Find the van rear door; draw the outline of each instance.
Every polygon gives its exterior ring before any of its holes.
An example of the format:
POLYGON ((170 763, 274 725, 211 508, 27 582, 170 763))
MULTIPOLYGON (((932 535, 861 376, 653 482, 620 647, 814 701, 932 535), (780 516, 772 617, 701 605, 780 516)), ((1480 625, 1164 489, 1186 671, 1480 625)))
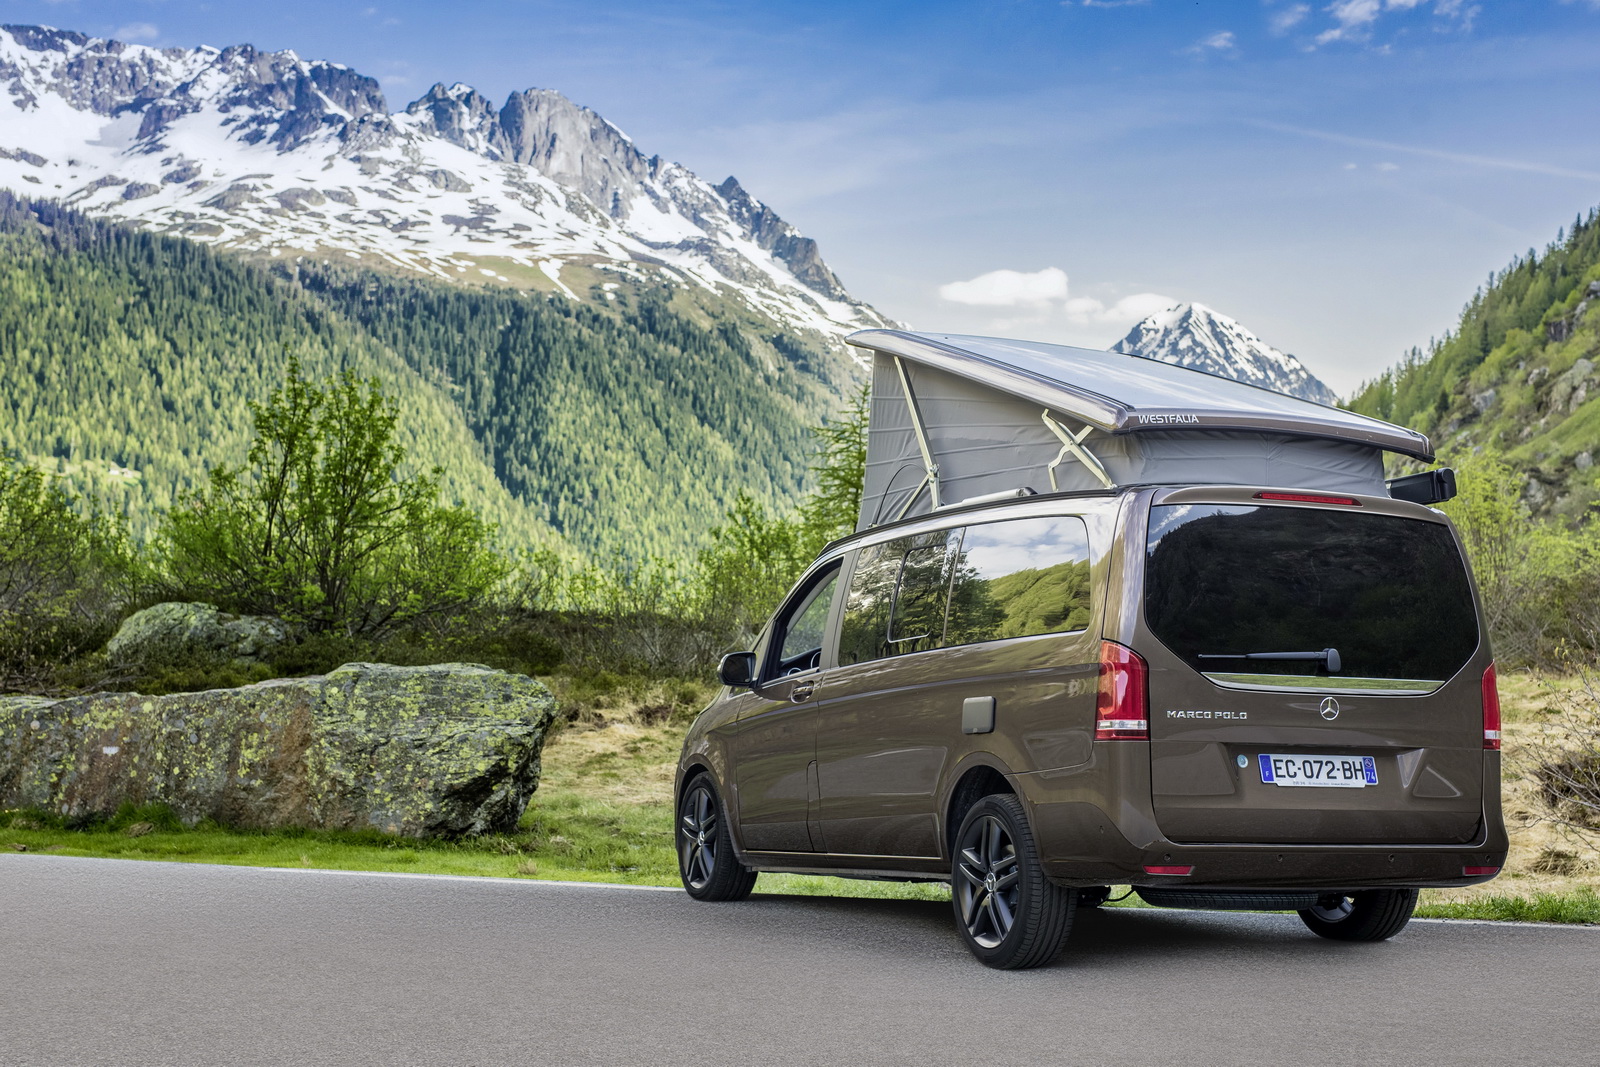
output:
POLYGON ((1482 813, 1483 762, 1482 675, 1488 664, 1473 592, 1458 541, 1444 517, 1427 509, 1378 501, 1285 494, 1243 494, 1244 503, 1155 503, 1148 515, 1142 630, 1135 644, 1148 661, 1153 805, 1162 832, 1174 841, 1217 843, 1466 843, 1478 836, 1482 813))

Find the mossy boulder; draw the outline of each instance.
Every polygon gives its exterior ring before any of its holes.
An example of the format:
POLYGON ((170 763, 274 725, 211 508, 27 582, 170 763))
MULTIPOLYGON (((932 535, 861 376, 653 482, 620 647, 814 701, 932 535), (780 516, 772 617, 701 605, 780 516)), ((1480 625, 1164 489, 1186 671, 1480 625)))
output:
POLYGON ((152 665, 178 664, 200 660, 259 660, 289 640, 289 630, 282 621, 271 617, 229 614, 207 603, 166 602, 141 610, 124 621, 106 646, 107 655, 113 662, 152 665))
POLYGON ((187 824, 207 819, 242 828, 373 828, 409 836, 462 836, 513 830, 538 784, 542 743, 555 715, 555 699, 534 679, 465 663, 405 668, 356 662, 321 677, 275 680, 241 688, 153 697, 131 694, 100 694, 54 701, 35 697, 0 697, 0 808, 39 808, 78 820, 113 814, 122 804, 166 803, 187 824))

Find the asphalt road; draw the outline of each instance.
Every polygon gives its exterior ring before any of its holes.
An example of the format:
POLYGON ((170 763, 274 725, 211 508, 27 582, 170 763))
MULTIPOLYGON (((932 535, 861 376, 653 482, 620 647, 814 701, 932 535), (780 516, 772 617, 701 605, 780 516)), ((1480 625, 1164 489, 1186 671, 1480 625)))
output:
POLYGON ((1595 1064, 1600 1061, 1600 929, 1418 921, 1390 943, 1351 946, 1315 939, 1293 916, 1123 910, 1082 913, 1063 963, 1037 972, 994 973, 970 958, 954 934, 945 904, 763 896, 736 905, 697 904, 678 892, 506 880, 402 877, 3 854, 0 858, 0 1062, 8 1065, 449 1064, 831 1064, 1595 1064))

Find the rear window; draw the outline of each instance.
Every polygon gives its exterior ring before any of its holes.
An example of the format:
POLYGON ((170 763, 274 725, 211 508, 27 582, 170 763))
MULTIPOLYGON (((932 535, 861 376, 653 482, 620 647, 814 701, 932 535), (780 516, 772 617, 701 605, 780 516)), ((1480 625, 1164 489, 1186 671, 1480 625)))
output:
POLYGON ((1306 508, 1204 504, 1160 506, 1151 509, 1145 589, 1146 624, 1166 646, 1208 677, 1223 683, 1429 691, 1440 686, 1465 664, 1478 646, 1478 624, 1464 563, 1449 530, 1443 524, 1390 516, 1306 508), (1254 658, 1260 654, 1317 653, 1320 658, 1254 658))

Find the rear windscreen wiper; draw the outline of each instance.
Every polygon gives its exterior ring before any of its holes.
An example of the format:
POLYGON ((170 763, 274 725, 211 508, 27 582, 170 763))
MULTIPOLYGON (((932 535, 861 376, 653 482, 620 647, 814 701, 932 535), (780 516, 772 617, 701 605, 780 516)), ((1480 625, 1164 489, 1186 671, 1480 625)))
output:
POLYGON ((1328 673, 1338 673, 1341 669, 1342 665, 1338 649, 1327 648, 1320 651, 1257 652, 1237 654, 1198 654, 1197 658, 1202 659, 1289 661, 1314 661, 1323 663, 1328 673))

